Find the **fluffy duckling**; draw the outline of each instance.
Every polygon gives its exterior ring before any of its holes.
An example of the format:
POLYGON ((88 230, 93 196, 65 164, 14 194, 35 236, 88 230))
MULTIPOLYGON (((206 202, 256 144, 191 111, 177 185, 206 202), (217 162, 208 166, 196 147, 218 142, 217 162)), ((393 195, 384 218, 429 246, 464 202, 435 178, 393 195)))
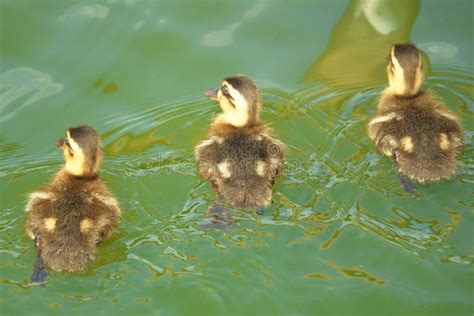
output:
POLYGON ((26 227, 27 234, 34 240, 40 257, 46 266, 55 271, 73 272, 82 270, 93 260, 97 244, 105 237, 111 233, 118 221, 121 213, 117 201, 102 181, 98 174, 101 161, 100 139, 93 128, 89 126, 78 126, 67 130, 65 137, 56 143, 63 151, 66 164, 54 177, 50 183, 37 191, 30 194, 26 207, 27 216, 26 227))
POLYGON ((198 171, 204 179, 210 181, 217 195, 234 207, 254 209, 258 211, 271 204, 272 188, 275 177, 281 173, 284 164, 283 143, 273 137, 271 130, 260 122, 261 100, 259 91, 253 80, 245 76, 235 76, 224 79, 219 88, 213 89, 206 92, 206 97, 219 102, 222 112, 213 122, 209 131, 207 139, 200 142, 195 148, 198 171))
POLYGON ((397 44, 392 47, 388 60, 387 72, 390 86, 384 90, 378 105, 376 114, 368 125, 368 135, 380 152, 393 158, 397 163, 402 181, 404 176, 417 181, 423 184, 449 178, 454 175, 460 163, 458 159, 463 149, 463 132, 458 117, 448 110, 445 105, 430 92, 422 89, 423 73, 421 55, 417 48, 412 44, 397 44))

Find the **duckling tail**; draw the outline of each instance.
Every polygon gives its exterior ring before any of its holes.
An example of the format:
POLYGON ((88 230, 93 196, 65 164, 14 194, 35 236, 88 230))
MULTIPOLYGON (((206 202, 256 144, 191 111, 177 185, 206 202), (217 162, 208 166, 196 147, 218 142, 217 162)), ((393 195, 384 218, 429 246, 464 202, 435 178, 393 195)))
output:
POLYGON ((459 165, 459 162, 454 154, 450 153, 445 153, 437 151, 416 151, 410 154, 401 153, 397 160, 400 172, 410 178, 418 181, 423 184, 449 178, 454 175, 459 165))
POLYGON ((51 269, 55 271, 72 272, 80 271, 87 267, 94 259, 95 245, 96 244, 90 243, 79 236, 73 236, 65 236, 62 238, 57 238, 58 236, 52 240, 45 240, 43 248, 41 252, 41 257, 45 264, 51 269))

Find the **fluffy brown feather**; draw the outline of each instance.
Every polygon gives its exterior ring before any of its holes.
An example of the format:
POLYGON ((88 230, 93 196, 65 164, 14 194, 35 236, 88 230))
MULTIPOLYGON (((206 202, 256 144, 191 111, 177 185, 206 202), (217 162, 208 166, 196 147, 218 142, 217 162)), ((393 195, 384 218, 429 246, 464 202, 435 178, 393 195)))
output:
POLYGON ((284 161, 284 144, 275 138, 269 128, 261 124, 259 119, 260 107, 260 96, 257 88, 252 80, 244 76, 225 78, 220 89, 225 85, 229 89, 224 92, 220 91, 213 97, 220 102, 224 114, 228 108, 232 116, 232 108, 247 112, 235 114, 239 117, 247 117, 246 121, 238 126, 232 125, 233 119, 225 120, 218 117, 211 126, 208 137, 197 145, 195 149, 198 171, 203 178, 211 182, 217 195, 234 207, 250 208, 254 209, 269 206, 271 202, 274 179, 282 172, 284 161), (241 100, 241 104, 233 104, 241 100))
MULTIPOLYGON (((97 244, 105 237, 109 235, 118 223, 120 216, 120 211, 117 201, 102 181, 97 173, 98 169, 94 167, 100 157, 99 145, 87 142, 98 142, 98 138, 89 134, 83 137, 75 135, 76 143, 84 149, 86 167, 84 165, 85 175, 79 176, 69 173, 66 167, 59 171, 50 183, 30 195, 26 208, 27 216, 25 228, 28 235, 36 240, 40 257, 49 268, 55 271, 64 271, 71 272, 83 270, 93 261, 97 244)), ((69 150, 63 141, 60 145, 64 151, 69 150)), ((74 138, 73 133, 67 133, 74 138)))
POLYGON ((421 58, 419 53, 412 44, 397 44, 393 48, 387 69, 391 85, 383 92, 377 107, 377 112, 368 125, 368 134, 379 151, 385 155, 394 157, 401 173, 422 183, 430 182, 448 178, 454 175, 459 165, 459 157, 463 149, 463 131, 458 119, 446 106, 431 93, 421 89, 421 84, 414 84, 423 77, 419 72, 421 68, 421 58), (393 64, 401 66, 402 70, 393 69, 393 64))

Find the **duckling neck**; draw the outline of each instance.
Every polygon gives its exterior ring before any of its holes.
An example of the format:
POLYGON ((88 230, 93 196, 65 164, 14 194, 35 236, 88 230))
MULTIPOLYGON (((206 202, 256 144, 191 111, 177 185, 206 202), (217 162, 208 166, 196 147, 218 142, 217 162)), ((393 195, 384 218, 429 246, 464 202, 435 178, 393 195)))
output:
POLYGON ((389 86, 389 87, 385 89, 384 94, 391 95, 393 95, 395 97, 408 99, 411 98, 415 98, 421 95, 424 91, 420 88, 413 91, 409 91, 403 90, 394 89, 393 87, 389 86))
POLYGON ((72 179, 89 180, 94 180, 98 178, 99 176, 99 174, 97 172, 93 173, 88 173, 76 174, 72 173, 65 167, 63 168, 62 168, 58 174, 59 177, 67 177, 72 179))
POLYGON ((225 125, 229 125, 236 128, 247 128, 250 126, 256 125, 260 124, 258 119, 247 117, 249 116, 242 116, 230 115, 223 113, 218 116, 213 122, 213 126, 225 125))
POLYGON ((210 130, 210 135, 223 135, 230 134, 241 131, 245 131, 250 132, 255 130, 259 131, 262 127, 263 125, 259 121, 251 123, 249 122, 246 124, 242 126, 236 126, 225 121, 218 120, 218 117, 213 123, 210 130))

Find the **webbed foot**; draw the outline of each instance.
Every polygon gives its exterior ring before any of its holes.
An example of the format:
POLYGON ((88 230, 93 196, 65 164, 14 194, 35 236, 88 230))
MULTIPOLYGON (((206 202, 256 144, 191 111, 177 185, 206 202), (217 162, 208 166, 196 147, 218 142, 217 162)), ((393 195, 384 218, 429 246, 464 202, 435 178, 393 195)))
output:
POLYGON ((410 194, 415 195, 417 194, 417 192, 413 183, 411 180, 400 172, 399 171, 398 175, 400 182, 404 187, 405 191, 410 194))
POLYGON ((36 259, 32 274, 30 278, 31 283, 39 283, 40 286, 44 288, 45 286, 45 280, 48 275, 48 271, 47 271, 43 261, 40 256, 39 254, 36 259))
POLYGON ((219 229, 223 230, 228 231, 230 230, 230 226, 235 222, 232 211, 229 210, 218 204, 213 204, 207 209, 205 217, 202 223, 201 222, 201 227, 205 229, 219 229))
MULTIPOLYGON (((401 184, 403 185, 406 192, 410 194, 415 195, 417 194, 415 187, 412 181, 407 177, 400 172, 398 172, 398 176, 401 184)), ((398 163, 399 157, 399 151, 396 149, 394 149, 392 153, 392 159, 396 162, 394 163, 398 163)))

